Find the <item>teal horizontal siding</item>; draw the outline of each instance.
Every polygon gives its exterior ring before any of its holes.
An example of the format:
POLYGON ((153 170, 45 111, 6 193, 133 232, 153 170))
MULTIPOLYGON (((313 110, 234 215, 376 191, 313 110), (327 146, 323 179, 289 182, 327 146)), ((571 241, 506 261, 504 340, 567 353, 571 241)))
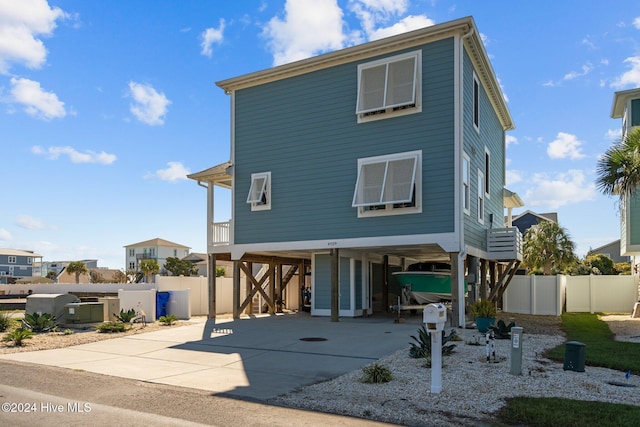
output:
POLYGON ((235 96, 235 244, 366 237, 373 236, 452 232, 454 228, 454 119, 453 40, 447 39, 423 46, 423 109, 422 113, 357 124, 356 109, 358 61, 238 91, 235 96), (357 174, 357 159, 415 150, 423 150, 423 214, 358 218, 357 209, 351 207, 357 174), (251 173, 271 171, 271 210, 254 212, 246 202, 251 173))

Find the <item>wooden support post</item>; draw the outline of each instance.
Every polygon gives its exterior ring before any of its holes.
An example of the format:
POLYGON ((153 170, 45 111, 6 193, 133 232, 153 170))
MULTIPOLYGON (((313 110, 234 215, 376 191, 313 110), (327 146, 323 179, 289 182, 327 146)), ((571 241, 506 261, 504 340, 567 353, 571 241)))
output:
POLYGON ((298 298, 299 302, 298 309, 299 311, 303 311, 303 307, 304 303, 302 290, 305 288, 306 282, 305 277, 306 279, 305 263, 302 259, 298 267, 298 298))
POLYGON ((233 262, 233 285, 232 294, 233 316, 234 319, 238 319, 240 316, 240 265, 243 261, 235 260, 233 262))
POLYGON ((497 283, 496 266, 496 262, 494 261, 489 261, 489 283, 491 290, 487 290, 487 298, 491 291, 492 293, 497 283))
POLYGON ((275 293, 274 300, 276 308, 275 312, 282 313, 282 295, 283 287, 282 288, 283 281, 283 264, 277 264, 277 271, 275 287, 275 293))
POLYGON ((487 282, 487 260, 483 259, 481 259, 480 264, 480 298, 484 300, 488 297, 487 282))
MULTIPOLYGON (((249 276, 245 274, 245 298, 247 297, 246 296, 250 295, 252 288, 252 283, 249 276)), ((253 304, 251 303, 246 306, 245 311, 244 309, 245 314, 250 315, 253 313, 253 304)), ((253 272, 253 263, 251 262, 247 262, 246 265, 249 270, 253 272)))
POLYGON ((269 305, 269 310, 268 310, 270 314, 275 314, 276 310, 275 304, 276 296, 275 288, 276 274, 276 264, 273 262, 269 262, 269 295, 271 299, 271 303, 269 305))
POLYGON ((390 307, 389 302, 389 259, 388 255, 384 255, 383 260, 383 275, 382 298, 382 303, 384 312, 388 312, 390 307))
POLYGON ((332 249, 331 252, 331 322, 339 322, 339 249, 332 249))
POLYGON ((208 308, 208 319, 215 319, 216 315, 216 279, 216 254, 208 254, 208 291, 209 295, 208 308))
POLYGON ((465 326, 460 324, 459 316, 460 310, 459 306, 460 296, 458 281, 459 274, 458 273, 458 252, 449 252, 451 267, 451 302, 452 306, 451 323, 452 327, 465 326))

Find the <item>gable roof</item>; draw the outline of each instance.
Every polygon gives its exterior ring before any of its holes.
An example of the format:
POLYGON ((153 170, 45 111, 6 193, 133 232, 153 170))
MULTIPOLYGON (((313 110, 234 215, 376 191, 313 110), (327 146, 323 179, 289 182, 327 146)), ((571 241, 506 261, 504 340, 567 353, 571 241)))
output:
POLYGON ((392 52, 455 36, 465 36, 464 40, 467 51, 492 105, 501 121, 504 130, 514 129, 514 124, 503 95, 476 26, 471 16, 427 27, 408 32, 294 62, 220 81, 215 83, 229 95, 234 91, 288 78, 392 52))
POLYGON ((531 215, 538 218, 542 220, 557 222, 557 214, 556 212, 548 213, 536 213, 529 210, 526 211, 513 217, 511 221, 515 221, 528 215, 531 215))
POLYGON ((611 113, 611 118, 623 118, 626 102, 631 98, 640 98, 640 88, 635 88, 627 90, 615 92, 614 97, 611 113))
POLYGON ((126 248, 134 246, 157 246, 172 247, 185 248, 190 249, 190 247, 179 244, 166 240, 158 238, 153 239, 124 246, 126 248))
POLYGON ((30 251, 12 249, 8 249, 0 248, 0 255, 19 256, 23 256, 39 258, 43 258, 43 256, 34 252, 30 251))

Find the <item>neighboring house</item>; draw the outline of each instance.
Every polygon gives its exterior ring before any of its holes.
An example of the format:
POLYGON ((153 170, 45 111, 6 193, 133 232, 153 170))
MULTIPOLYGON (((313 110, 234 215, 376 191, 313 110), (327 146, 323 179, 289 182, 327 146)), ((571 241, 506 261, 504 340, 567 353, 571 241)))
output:
POLYGON ((591 249, 587 255, 592 255, 601 254, 606 256, 612 259, 614 263, 630 262, 630 257, 620 255, 621 249, 621 241, 619 238, 618 240, 594 249, 591 249))
POLYGON ((32 251, 9 249, 0 249, 0 284, 4 284, 15 283, 18 279, 30 277, 34 276, 34 264, 42 262, 42 256, 32 251))
POLYGON ((156 260, 160 268, 160 273, 164 272, 164 265, 167 257, 176 257, 181 259, 189 254, 190 247, 186 246, 159 238, 136 243, 125 246, 125 262, 126 270, 134 270, 139 272, 139 263, 143 260, 156 260))
MULTIPOLYGON (((49 272, 54 272, 58 277, 62 273, 65 268, 70 262, 74 262, 75 260, 68 261, 42 261, 42 276, 46 277, 49 272)), ((98 268, 98 259, 86 259, 84 260, 77 260, 84 263, 87 269, 98 268)))
MULTIPOLYGON (((633 257, 632 265, 637 266, 640 262, 640 194, 636 194, 628 199, 621 200, 621 226, 620 255, 633 257)), ((632 130, 640 129, 640 88, 635 89, 615 92, 613 102, 611 113, 611 118, 622 119, 622 139, 632 130)))
POLYGON ((524 212, 513 217, 512 221, 512 225, 518 228, 523 236, 529 228, 533 226, 538 224, 543 221, 547 221, 558 222, 557 213, 536 213, 529 210, 524 212))
MULTIPOLYGON (((190 261, 197 267, 197 271, 196 276, 208 277, 208 257, 206 253, 191 253, 182 259, 190 261)), ((225 268, 225 277, 232 277, 232 262, 219 261, 215 264, 219 268, 221 267, 225 268)))
MULTIPOLYGON (((332 316, 365 316, 396 303, 390 282, 390 271, 399 270, 416 261, 443 261, 451 263, 453 288, 453 324, 465 323, 464 280, 491 276, 491 298, 498 299, 522 258, 520 232, 504 225, 505 206, 517 207, 514 193, 505 192, 505 132, 515 127, 473 19, 467 17, 216 83, 231 99, 231 161, 188 176, 208 189, 208 252, 212 260, 234 261, 234 294, 240 295, 239 270, 251 275, 253 263, 269 264, 271 283, 275 282, 275 293, 267 293, 252 276, 252 296, 259 292, 275 308, 292 274, 311 275, 311 315, 332 316), (213 220, 214 186, 232 189, 232 221, 220 223, 213 220)), ((236 299, 233 316, 238 316, 249 304, 236 299)))

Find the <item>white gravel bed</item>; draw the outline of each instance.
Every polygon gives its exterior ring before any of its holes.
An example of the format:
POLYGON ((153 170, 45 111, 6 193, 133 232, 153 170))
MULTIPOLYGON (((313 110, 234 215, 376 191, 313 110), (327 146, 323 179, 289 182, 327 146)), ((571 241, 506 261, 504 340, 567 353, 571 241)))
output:
POLYGON ((424 361, 409 357, 408 347, 376 362, 389 368, 394 376, 392 382, 381 384, 366 384, 361 382, 362 372, 358 370, 329 381, 312 385, 274 399, 272 403, 286 406, 347 415, 410 426, 476 426, 490 423, 507 398, 518 396, 541 397, 562 397, 570 399, 600 401, 640 405, 640 380, 634 376, 627 380, 623 372, 586 366, 585 372, 565 371, 561 362, 554 362, 542 357, 543 350, 565 343, 565 337, 559 336, 522 334, 523 361, 521 375, 510 375, 510 340, 495 340, 497 362, 487 363, 486 358, 485 336, 473 330, 457 330, 463 341, 456 342, 455 354, 443 356, 442 391, 438 395, 430 392, 430 369, 424 367, 424 361), (637 387, 610 386, 609 380, 632 385, 637 387), (465 343, 480 342, 480 346, 465 343))

